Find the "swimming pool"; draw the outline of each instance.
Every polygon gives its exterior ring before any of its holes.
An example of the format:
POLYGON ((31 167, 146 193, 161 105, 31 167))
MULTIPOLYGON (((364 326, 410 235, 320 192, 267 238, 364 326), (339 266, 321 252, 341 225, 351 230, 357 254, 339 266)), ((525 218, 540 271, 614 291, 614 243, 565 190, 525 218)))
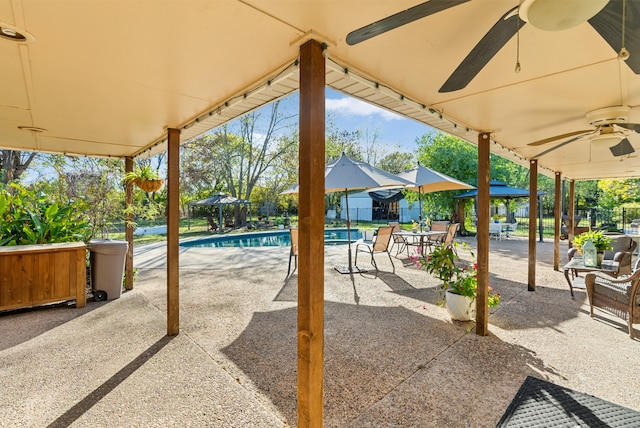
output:
MULTIPOLYGON (((180 243, 180 246, 185 247, 209 248, 216 247, 259 247, 282 246, 290 246, 290 235, 288 230, 283 231, 250 233, 216 236, 190 241, 180 243)), ((326 245, 332 245, 347 244, 347 229, 328 229, 324 232, 326 245)), ((356 228, 351 228, 351 241, 353 242, 361 238, 361 232, 356 228)))

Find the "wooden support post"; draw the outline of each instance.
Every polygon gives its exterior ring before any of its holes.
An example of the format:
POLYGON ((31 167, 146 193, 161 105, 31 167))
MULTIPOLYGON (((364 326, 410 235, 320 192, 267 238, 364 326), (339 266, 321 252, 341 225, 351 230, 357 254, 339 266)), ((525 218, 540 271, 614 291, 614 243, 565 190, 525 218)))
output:
MULTIPOLYGON (((125 289, 129 290, 133 289, 133 253, 134 249, 133 245, 134 229, 133 225, 134 217, 132 212, 128 212, 125 216, 125 238, 128 244, 128 251, 126 255, 125 266, 125 289)), ((131 209, 133 202, 133 184, 131 181, 127 181, 125 185, 125 200, 126 208, 131 209)), ((132 157, 125 157, 125 173, 133 172, 134 164, 132 157)))
POLYGON ((568 229, 568 249, 572 249, 574 237, 575 219, 575 181, 570 179, 569 184, 569 190, 568 223, 567 227, 568 229))
POLYGON ((457 217, 457 221, 459 221, 460 225, 459 232, 461 236, 466 236, 468 233, 465 227, 465 209, 466 201, 467 200, 463 199, 456 200, 455 208, 457 217))
POLYGON ((323 349, 324 305, 324 176, 325 154, 325 62, 322 45, 313 39, 300 46, 300 56, 299 179, 299 252, 298 287, 298 427, 323 427, 323 349))
POLYGON ((529 211, 529 231, 528 262, 528 291, 535 291, 536 285, 536 280, 535 276, 536 272, 536 250, 537 246, 536 241, 536 229, 538 205, 537 185, 538 165, 537 159, 530 160, 530 178, 529 211))
POLYGON ((554 270, 559 271, 560 257, 560 241, 561 225, 562 203, 561 184, 562 180, 562 176, 560 172, 555 172, 554 207, 554 270))
POLYGON ((489 274, 489 238, 490 206, 490 195, 489 191, 490 181, 490 133, 480 133, 478 136, 478 177, 477 216, 477 249, 478 281, 476 305, 476 334, 484 336, 488 335, 488 296, 489 274))
POLYGON ((167 202, 167 335, 171 336, 179 334, 179 166, 180 130, 170 128, 168 131, 168 158, 167 187, 168 191, 167 202))

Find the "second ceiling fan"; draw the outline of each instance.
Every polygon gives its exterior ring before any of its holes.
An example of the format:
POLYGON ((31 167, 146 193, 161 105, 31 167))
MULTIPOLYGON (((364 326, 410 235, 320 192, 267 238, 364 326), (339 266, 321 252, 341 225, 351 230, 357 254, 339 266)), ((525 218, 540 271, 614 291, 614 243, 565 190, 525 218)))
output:
POLYGON ((626 106, 615 106, 598 109, 587 113, 586 116, 588 122, 592 129, 580 130, 569 132, 540 140, 527 144, 530 146, 539 146, 567 139, 558 144, 531 157, 534 158, 539 158, 553 151, 579 140, 588 138, 591 143, 596 143, 608 146, 613 156, 623 156, 636 152, 628 139, 628 132, 640 133, 640 124, 636 123, 629 123, 628 119, 631 108, 626 106))

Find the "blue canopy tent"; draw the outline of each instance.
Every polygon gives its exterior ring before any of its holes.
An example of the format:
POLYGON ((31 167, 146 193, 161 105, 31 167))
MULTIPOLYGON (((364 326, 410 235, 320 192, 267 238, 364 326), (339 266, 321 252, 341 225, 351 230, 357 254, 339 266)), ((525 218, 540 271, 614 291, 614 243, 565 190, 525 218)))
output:
MULTIPOLYGON (((517 198, 529 198, 529 189, 521 189, 509 186, 505 182, 497 180, 490 180, 489 195, 490 199, 503 199, 508 203, 509 200, 517 198)), ((462 199, 469 199, 473 198, 477 208, 477 199, 478 191, 477 189, 456 196, 453 198, 462 199)), ((542 242, 543 231, 542 230, 542 205, 539 200, 538 206, 541 208, 538 213, 539 221, 539 227, 540 241, 542 242)), ((510 222, 514 220, 513 212, 508 212, 507 218, 510 222)), ((539 199, 545 192, 538 191, 537 194, 539 199)))

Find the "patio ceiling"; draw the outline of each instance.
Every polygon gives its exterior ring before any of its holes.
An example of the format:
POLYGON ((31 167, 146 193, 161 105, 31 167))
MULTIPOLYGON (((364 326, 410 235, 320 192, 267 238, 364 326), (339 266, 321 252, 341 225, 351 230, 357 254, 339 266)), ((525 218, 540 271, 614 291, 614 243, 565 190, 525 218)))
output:
MULTIPOLYGON (((632 57, 625 63, 588 21, 565 31, 542 31, 527 23, 519 31, 519 73, 515 72, 518 36, 510 39, 463 89, 447 92, 438 91, 469 52, 507 11, 518 5, 518 0, 468 1, 349 47, 345 40, 349 32, 422 2, 418 1, 253 0, 181 1, 60 1, 15 0, 0 2, 0 27, 27 32, 35 39, 26 44, 0 39, 0 79, 0 147, 96 156, 146 156, 166 149, 166 128, 180 128, 183 142, 255 108, 298 90, 297 54, 301 43, 311 38, 328 44, 327 86, 404 115, 475 143, 479 130, 492 132, 492 151, 528 166, 529 159, 565 140, 534 147, 526 144, 558 134, 594 129, 586 120, 586 112, 610 106, 630 106, 629 122, 640 123, 640 77, 629 67, 640 59, 640 6, 638 1, 627 0, 627 22, 635 20, 636 25, 626 25, 625 40, 632 57), (21 130, 19 126, 43 127, 44 132, 21 130)), ((613 157, 608 146, 583 138, 539 157, 539 171, 550 176, 555 170, 572 179, 640 177, 640 135, 628 131, 628 139, 637 152, 629 156, 613 157)), ((609 7, 622 7, 622 0, 611 0, 609 7)), ((611 22, 612 32, 619 32, 616 22, 611 22)))

